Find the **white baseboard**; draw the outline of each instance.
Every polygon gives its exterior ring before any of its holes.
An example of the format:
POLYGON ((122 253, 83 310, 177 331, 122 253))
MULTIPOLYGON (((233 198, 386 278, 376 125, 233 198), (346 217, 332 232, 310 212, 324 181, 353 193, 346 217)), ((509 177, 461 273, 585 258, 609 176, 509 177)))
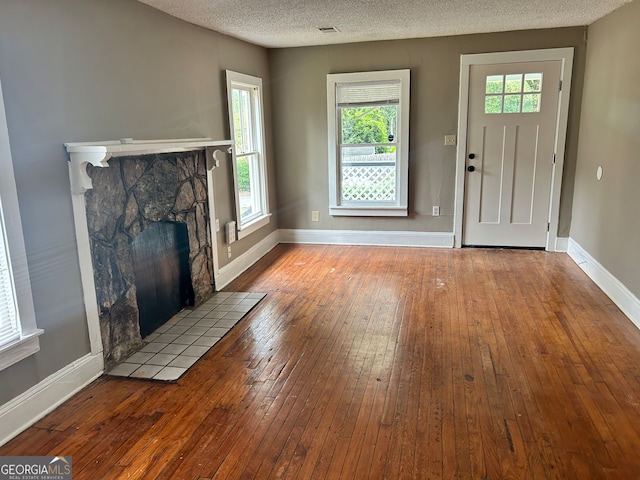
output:
POLYGON ((443 232, 384 231, 323 230, 303 229, 280 229, 280 242, 285 243, 332 244, 341 245, 362 245, 385 246, 430 247, 443 247, 452 248, 454 243, 454 233, 443 232))
POLYGON ((227 265, 219 269, 218 274, 215 279, 215 286, 216 290, 222 289, 275 247, 279 242, 279 232, 276 230, 262 240, 240 256, 227 265))
POLYGON ((568 251, 569 239, 568 237, 558 237, 556 240, 555 248, 554 252, 566 252, 568 251))
POLYGON ((2 428, 0 435, 0 445, 2 445, 32 425, 101 375, 104 369, 103 357, 101 353, 97 355, 89 354, 79 359, 48 377, 22 394, 0 407, 0 424, 2 428))
POLYGON ((594 258, 579 244, 570 238, 568 244, 568 248, 567 253, 574 261, 600 288, 640 330, 640 300, 621 282, 594 258))

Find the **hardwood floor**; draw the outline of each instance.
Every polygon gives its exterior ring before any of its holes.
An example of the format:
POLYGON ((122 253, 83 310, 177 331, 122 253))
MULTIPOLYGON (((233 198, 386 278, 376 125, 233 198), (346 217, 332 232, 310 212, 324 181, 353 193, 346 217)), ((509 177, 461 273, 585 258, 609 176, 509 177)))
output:
POLYGON ((265 299, 175 384, 103 377, 1 448, 0 455, 73 455, 74 479, 207 479, 216 478, 383 479, 640 479, 640 332, 566 255, 520 250, 434 249, 280 245, 226 289, 268 293, 265 299))

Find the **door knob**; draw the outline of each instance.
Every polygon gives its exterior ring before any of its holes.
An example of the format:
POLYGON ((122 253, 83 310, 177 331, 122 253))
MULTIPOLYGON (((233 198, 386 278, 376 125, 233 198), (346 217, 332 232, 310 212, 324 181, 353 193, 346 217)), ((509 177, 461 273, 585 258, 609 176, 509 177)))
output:
POLYGON ((469 159, 474 159, 476 155, 474 153, 470 153, 468 156, 469 159))
POLYGON ((475 171, 475 167, 472 165, 470 166, 468 166, 467 169, 468 172, 473 172, 475 171))

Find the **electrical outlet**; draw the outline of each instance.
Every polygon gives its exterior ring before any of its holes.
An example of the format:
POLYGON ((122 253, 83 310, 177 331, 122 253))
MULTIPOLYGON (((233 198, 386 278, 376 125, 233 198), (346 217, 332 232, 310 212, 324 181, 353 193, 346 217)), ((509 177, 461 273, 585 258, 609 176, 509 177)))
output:
POLYGON ((440 207, 438 206, 433 206, 432 209, 432 216, 434 216, 435 217, 440 215, 440 207))
POLYGON ((444 144, 446 146, 455 146, 456 144, 456 135, 445 135, 444 144))
POLYGON ((232 248, 233 247, 229 246, 227 248, 227 257, 230 258, 232 257, 232 248))
POLYGON ((318 222, 319 220, 319 211, 312 211, 312 222, 318 222))

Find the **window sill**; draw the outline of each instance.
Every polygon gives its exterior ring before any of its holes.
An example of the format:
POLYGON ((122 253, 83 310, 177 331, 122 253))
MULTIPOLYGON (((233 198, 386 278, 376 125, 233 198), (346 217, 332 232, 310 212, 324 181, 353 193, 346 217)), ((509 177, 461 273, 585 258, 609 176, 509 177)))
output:
POLYGON ((238 239, 244 238, 252 233, 269 224, 271 215, 270 213, 260 217, 245 225, 240 229, 238 231, 238 239))
POLYGON ((399 207, 395 206, 391 207, 364 207, 342 206, 331 206, 329 210, 331 216, 356 216, 367 217, 371 216, 380 217, 395 217, 408 216, 408 207, 399 207))
POLYGON ((6 345, 0 347, 0 371, 32 355, 40 350, 39 337, 44 331, 40 329, 37 329, 24 336, 20 339, 6 345))

